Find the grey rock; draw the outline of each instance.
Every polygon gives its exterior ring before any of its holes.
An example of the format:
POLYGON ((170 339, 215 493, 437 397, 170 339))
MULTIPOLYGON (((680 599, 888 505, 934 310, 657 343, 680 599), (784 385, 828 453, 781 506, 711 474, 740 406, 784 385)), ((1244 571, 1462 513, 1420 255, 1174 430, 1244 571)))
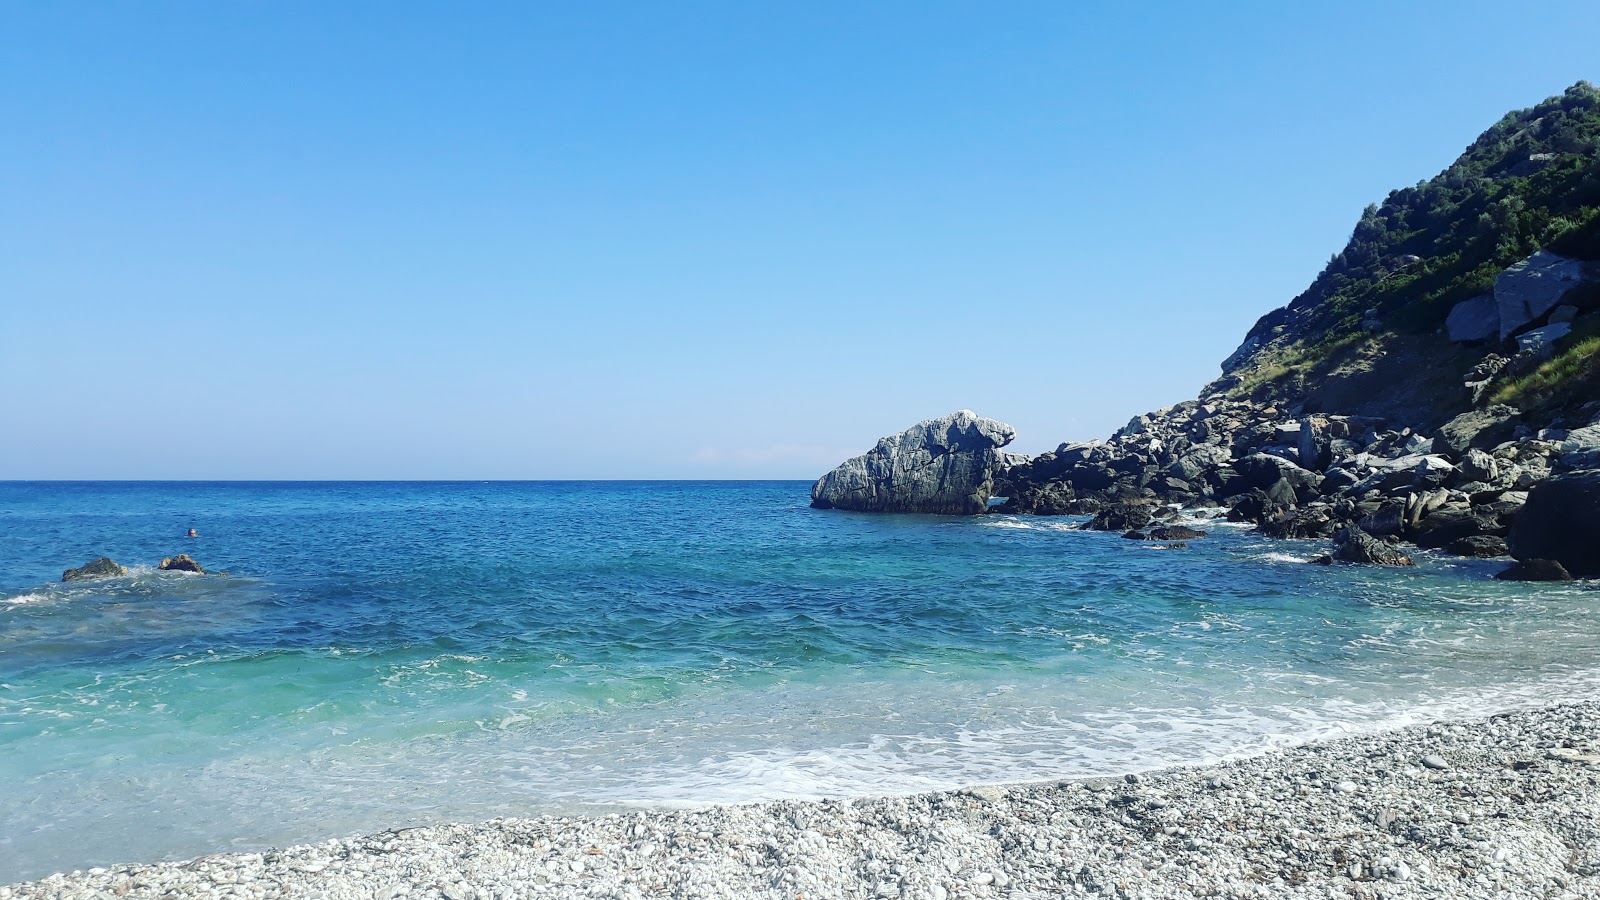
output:
POLYGON ((1517 342, 1519 354, 1526 353, 1530 354, 1536 359, 1548 358, 1553 354, 1554 344, 1571 333, 1572 327, 1571 322, 1560 322, 1531 330, 1517 337, 1517 342))
POLYGON ((1555 308, 1551 313, 1547 320, 1548 324, 1569 323, 1575 320, 1579 311, 1578 307, 1570 305, 1563 305, 1555 308))
POLYGON ((871 451, 847 461, 818 480, 812 489, 812 506, 819 509, 973 515, 986 512, 994 477, 1003 460, 999 449, 1014 439, 1015 431, 1008 425, 978 416, 967 409, 949 415, 920 423, 899 434, 883 438, 871 451))
POLYGON ((101 557, 76 568, 69 568, 63 572, 62 581, 71 581, 105 577, 119 577, 127 574, 126 568, 107 557, 101 557))
POLYGON ((1558 449, 1558 462, 1561 467, 1567 470, 1600 468, 1600 425, 1591 425, 1570 431, 1560 443, 1558 449))
POLYGON ((1541 250, 1502 272, 1496 279, 1493 294, 1496 302, 1499 320, 1499 336, 1503 341, 1525 326, 1540 319, 1560 302, 1564 296, 1584 278, 1584 263, 1541 250))
POLYGON ((1458 303, 1451 311, 1445 321, 1449 341, 1465 343, 1486 341, 1498 337, 1500 325, 1500 317, 1497 303, 1492 293, 1486 293, 1458 303))

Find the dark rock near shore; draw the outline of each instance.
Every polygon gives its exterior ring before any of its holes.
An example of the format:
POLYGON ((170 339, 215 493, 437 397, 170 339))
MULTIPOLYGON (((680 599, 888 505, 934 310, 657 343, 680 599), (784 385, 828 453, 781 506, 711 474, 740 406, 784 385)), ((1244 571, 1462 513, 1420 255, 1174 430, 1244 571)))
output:
POLYGON ((1368 535, 1358 527, 1351 526, 1339 531, 1335 538, 1336 544, 1333 558, 1340 561, 1361 564, 1389 566, 1414 566, 1411 558, 1398 550, 1368 535))
POLYGON ((1504 538, 1488 535, 1479 535, 1459 539, 1447 545, 1447 552, 1460 556, 1478 558, 1492 558, 1510 555, 1504 538))
POLYGON ((980 417, 965 409, 950 415, 922 422, 899 434, 883 438, 871 451, 847 461, 818 480, 812 489, 813 508, 882 512, 976 515, 987 511, 996 473, 1007 460, 999 450, 1013 439, 1015 432, 1009 425, 980 417))
POLYGON ((1566 568, 1558 561, 1542 559, 1521 560, 1497 574, 1496 578, 1502 580, 1561 582, 1575 580, 1566 568))
POLYGON ((1126 503, 1114 503, 1103 507, 1096 513, 1093 520, 1083 526, 1087 530, 1120 531, 1138 530, 1149 524, 1155 518, 1149 506, 1126 503))
POLYGON ((179 571, 205 575, 205 570, 194 560, 186 554, 179 554, 173 557, 163 559, 158 568, 163 571, 179 571))
POLYGON ((1549 560, 1557 562, 1573 575, 1581 577, 1600 577, 1600 469, 1589 469, 1550 477, 1536 484, 1528 494, 1526 503, 1517 515, 1507 541, 1512 554, 1520 561, 1549 560))
POLYGON ((1166 525, 1150 529, 1149 535, 1151 540, 1174 542, 1181 542, 1203 538, 1207 536, 1207 532, 1181 525, 1166 525))
POLYGON ((107 557, 101 557, 76 568, 69 568, 63 572, 62 581, 71 581, 105 577, 119 577, 127 574, 126 568, 107 557))

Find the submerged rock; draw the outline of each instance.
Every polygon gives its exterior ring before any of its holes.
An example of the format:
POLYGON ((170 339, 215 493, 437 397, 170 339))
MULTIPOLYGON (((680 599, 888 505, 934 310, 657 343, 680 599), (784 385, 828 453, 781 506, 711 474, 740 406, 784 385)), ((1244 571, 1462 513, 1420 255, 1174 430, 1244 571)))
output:
POLYGON ((163 558, 158 568, 164 571, 180 571, 201 574, 205 574, 205 570, 194 560, 186 554, 179 554, 174 557, 168 558, 163 558))
POLYGON ((967 409, 920 423, 896 435, 885 437, 870 451, 845 462, 818 480, 811 491, 813 508, 864 511, 972 515, 986 512, 997 470, 1006 463, 1006 455, 999 451, 1015 437, 1014 428, 1001 422, 980 417, 967 409))
POLYGON ((70 581, 104 577, 116 577, 128 574, 126 568, 107 557, 102 557, 87 563, 80 567, 66 569, 63 573, 62 581, 70 581))
POLYGON ((1531 559, 1518 562, 1496 574, 1496 578, 1502 580, 1533 581, 1552 581, 1561 582, 1574 580, 1573 577, 1561 563, 1553 560, 1539 559, 1531 559))

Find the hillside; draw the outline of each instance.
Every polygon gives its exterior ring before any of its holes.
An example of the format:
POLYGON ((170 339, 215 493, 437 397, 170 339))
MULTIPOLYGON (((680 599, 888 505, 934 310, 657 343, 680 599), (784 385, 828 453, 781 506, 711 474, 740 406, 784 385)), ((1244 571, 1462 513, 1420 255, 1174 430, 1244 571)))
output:
MULTIPOLYGON (((1445 324, 1453 309, 1465 301, 1491 292, 1498 274, 1543 249, 1577 260, 1600 260, 1600 89, 1584 81, 1534 107, 1509 114, 1475 140, 1453 164, 1433 178, 1396 192, 1364 211, 1349 241, 1299 297, 1262 317, 1224 365, 1224 376, 1204 391, 1322 412, 1383 416, 1429 430, 1474 404, 1472 392, 1463 387, 1463 376, 1489 353, 1515 354, 1514 335, 1479 341, 1452 341, 1445 324)), ((1505 373, 1493 391, 1479 390, 1478 403, 1505 402, 1551 417, 1572 404, 1596 397, 1596 352, 1600 350, 1600 329, 1584 321, 1551 359, 1505 373)), ((1591 285, 1562 301, 1587 312, 1600 305, 1600 292, 1591 285)))

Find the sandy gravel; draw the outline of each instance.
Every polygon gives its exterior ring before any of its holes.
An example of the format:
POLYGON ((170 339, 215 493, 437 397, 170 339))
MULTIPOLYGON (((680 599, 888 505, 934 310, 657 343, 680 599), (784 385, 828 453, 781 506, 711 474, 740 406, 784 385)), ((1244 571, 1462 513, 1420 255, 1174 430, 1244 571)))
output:
POLYGON ((188 862, 99 868, 0 888, 0 899, 113 897, 392 898, 650 897, 763 898, 948 898, 1173 897, 1465 898, 1482 897, 1600 898, 1600 703, 1590 702, 1334 741, 1215 766, 1101 780, 994 787, 847 802, 785 802, 582 818, 500 819, 481 824, 419 828, 260 853, 211 856, 188 862))

